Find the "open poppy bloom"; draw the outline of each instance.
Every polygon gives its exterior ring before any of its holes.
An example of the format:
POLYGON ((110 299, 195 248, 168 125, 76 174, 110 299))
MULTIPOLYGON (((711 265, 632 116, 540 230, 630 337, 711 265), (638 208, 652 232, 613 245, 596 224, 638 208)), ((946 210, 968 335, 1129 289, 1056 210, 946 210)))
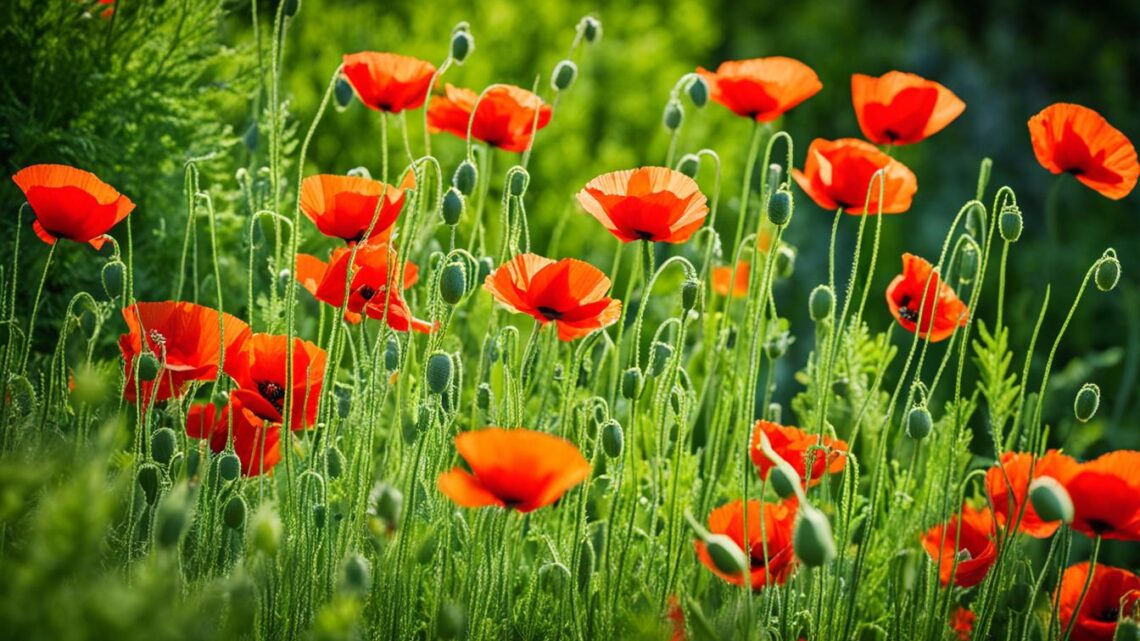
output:
POLYGON ((249 325, 234 316, 189 302, 167 302, 145 303, 140 302, 122 310, 129 332, 120 336, 119 343, 125 364, 124 398, 129 401, 137 400, 134 369, 137 357, 150 353, 161 364, 158 374, 153 381, 141 381, 145 402, 165 400, 179 395, 184 384, 191 381, 210 381, 216 377, 224 343, 226 363, 237 359, 250 334, 249 325))
MULTIPOLYGON (((283 422, 287 388, 288 350, 288 336, 258 333, 251 335, 232 365, 227 361, 225 368, 240 388, 232 393, 242 397, 244 406, 265 420, 275 423, 283 422)), ((326 352, 314 344, 294 337, 293 357, 291 429, 296 430, 311 427, 316 419, 317 408, 326 364, 326 352)))
MULTIPOLYGON (((1074 641, 1111 641, 1114 637, 1119 615, 1130 610, 1140 598, 1140 577, 1128 570, 1097 564, 1093 570, 1093 577, 1083 601, 1070 637, 1074 641)), ((1090 565, 1087 561, 1065 568, 1059 588, 1059 618, 1062 631, 1068 628, 1088 577, 1090 565)))
POLYGON ((435 66, 428 62, 411 57, 385 52, 362 52, 344 55, 342 72, 363 104, 370 109, 392 113, 398 113, 407 109, 415 109, 423 105, 436 70, 435 66))
POLYGON ((944 587, 952 581, 960 587, 968 587, 978 584, 983 580, 996 559, 997 547, 995 542, 996 526, 993 516, 988 508, 975 509, 966 504, 958 515, 952 516, 946 524, 935 526, 922 536, 922 546, 938 566, 940 581, 944 587))
POLYGON ((822 90, 822 85, 816 73, 801 61, 785 57, 767 57, 721 63, 715 73, 699 67, 696 72, 708 83, 712 99, 739 115, 750 118, 758 122, 770 122, 822 90))
MULTIPOLYGON (((739 499, 711 511, 708 521, 709 533, 727 536, 743 551, 750 562, 748 584, 755 591, 769 585, 782 585, 790 576, 796 565, 792 542, 797 508, 791 503, 762 503, 755 499, 748 500, 747 529, 745 534, 745 519, 743 502, 739 499)), ((744 585, 745 579, 742 575, 724 573, 717 568, 703 541, 697 540, 695 544, 698 559, 717 576, 735 585, 744 585)))
POLYGON ((1107 539, 1140 540, 1140 452, 1122 450, 1107 454, 1081 465, 1065 485, 1074 505, 1073 529, 1089 536, 1100 536, 1107 539))
POLYGON ((751 262, 741 261, 735 266, 735 277, 733 273, 734 268, 730 266, 718 266, 713 268, 711 274, 713 290, 720 296, 744 297, 748 295, 751 262))
POLYGON ((135 206, 131 200, 98 178, 95 174, 68 166, 55 164, 38 164, 21 169, 12 178, 23 193, 36 218, 32 228, 40 239, 51 245, 61 238, 88 244, 99 250, 105 241, 104 235, 131 212, 135 206))
POLYGON ((554 503, 567 491, 588 477, 591 469, 588 461, 571 442, 551 434, 523 429, 490 428, 460 433, 455 438, 456 448, 472 472, 457 467, 441 474, 437 483, 440 491, 460 506, 469 507, 497 506, 514 509, 525 513, 554 503))
POLYGON ((1050 450, 1034 461, 1033 454, 1007 452, 1001 456, 1001 465, 988 470, 985 479, 986 488, 998 523, 1004 525, 1020 517, 1018 530, 1034 538, 1046 538, 1052 535, 1060 525, 1059 521, 1043 522, 1035 511, 1031 503, 1026 502, 1029 484, 1035 479, 1046 476, 1054 478, 1063 486, 1077 470, 1078 464, 1074 459, 1055 450, 1050 450), (1033 468, 1031 479, 1030 472, 1031 464, 1033 468))
POLYGON ((570 341, 615 323, 620 315, 621 301, 607 297, 612 282, 602 271, 585 262, 568 258, 557 261, 529 253, 518 255, 487 276, 483 287, 498 301, 513 311, 529 315, 544 325, 551 322, 555 323, 559 338, 564 341, 570 341))
POLYGON ((211 451, 218 453, 224 451, 231 437, 235 455, 240 459, 242 472, 245 476, 254 476, 270 472, 281 459, 280 446, 281 426, 267 421, 261 416, 244 405, 241 398, 234 396, 219 413, 213 404, 193 404, 188 410, 186 428, 187 436, 208 441, 211 451))
POLYGON ((951 613, 950 622, 950 626, 955 635, 955 637, 961 641, 969 641, 972 635, 976 616, 972 611, 964 607, 959 606, 951 613))
POLYGON ((918 331, 920 338, 926 339, 929 335, 930 342, 939 342, 950 337, 959 326, 965 326, 969 317, 969 309, 957 296, 952 288, 943 282, 931 264, 920 257, 907 253, 903 253, 903 273, 895 277, 887 288, 886 297, 891 313, 902 326, 912 333, 918 331), (924 286, 926 294, 924 299, 924 286))
POLYGON ((880 145, 903 145, 917 143, 939 132, 965 111, 965 103, 943 85, 910 73, 891 71, 877 78, 861 74, 852 75, 852 98, 859 126, 867 140, 880 145))
POLYGON ((481 100, 474 91, 446 84, 445 95, 434 98, 428 107, 428 127, 432 133, 447 132, 466 140, 470 123, 471 137, 509 152, 524 152, 531 143, 533 132, 547 126, 552 116, 552 109, 537 95, 527 90, 511 85, 496 85, 486 91, 481 100), (476 101, 478 106, 472 123, 472 111, 476 109, 476 101))
POLYGON ((371 225, 370 239, 386 239, 402 209, 405 198, 404 185, 397 187, 363 177, 320 174, 305 178, 302 183, 300 208, 316 225, 322 234, 350 242, 363 240, 371 225))
POLYGON ((1046 108, 1031 118, 1028 125, 1035 154, 1040 164, 1054 174, 1071 173, 1082 183, 1108 198, 1118 200, 1128 195, 1136 185, 1140 170, 1135 147, 1124 134, 1112 126, 1096 111, 1080 105, 1057 103, 1046 108))
POLYGON ((793 168, 793 177, 802 190, 823 209, 833 210, 841 208, 849 214, 877 214, 880 210, 880 179, 874 177, 879 170, 884 170, 881 209, 884 214, 902 213, 910 208, 917 186, 915 175, 904 165, 869 143, 858 139, 841 139, 833 141, 815 138, 809 147, 803 172, 793 168))
POLYGON ((770 421, 760 420, 755 423, 753 430, 751 453, 752 460, 762 478, 767 478, 768 473, 775 465, 766 455, 761 448, 761 435, 767 436, 772 449, 795 469, 801 482, 813 486, 819 483, 825 472, 835 475, 844 469, 846 460, 845 456, 848 447, 845 441, 824 436, 821 444, 818 436, 795 427, 786 427, 770 421), (820 445, 826 450, 813 450, 812 455, 812 464, 810 481, 807 475, 807 458, 810 448, 820 445))
POLYGON ((615 236, 624 242, 640 240, 657 242, 684 243, 703 225, 708 212, 707 200, 693 179, 680 172, 665 167, 644 167, 637 169, 612 172, 593 178, 577 195, 578 201, 586 210, 615 236))

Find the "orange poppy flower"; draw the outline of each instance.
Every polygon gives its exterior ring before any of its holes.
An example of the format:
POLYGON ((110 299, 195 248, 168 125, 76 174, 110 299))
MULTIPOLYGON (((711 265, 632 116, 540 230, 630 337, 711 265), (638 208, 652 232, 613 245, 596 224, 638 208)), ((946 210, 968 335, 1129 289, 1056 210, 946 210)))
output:
POLYGON ((119 343, 125 364, 125 377, 124 398, 129 401, 137 400, 134 369, 136 357, 150 353, 161 363, 161 369, 153 381, 141 381, 145 402, 165 400, 179 395, 184 384, 191 381, 211 381, 217 376, 219 361, 222 355, 222 340, 224 336, 225 361, 231 362, 238 358, 243 345, 249 339, 250 329, 246 323, 229 314, 221 314, 216 310, 188 302, 159 302, 155 303, 137 303, 122 310, 129 332, 120 336, 119 343))
POLYGON ((1064 485, 1077 470, 1078 464, 1074 459, 1055 450, 1051 450, 1034 462, 1033 454, 1008 452, 1002 455, 1001 464, 990 469, 986 474, 985 485, 998 523, 1004 525, 1022 514, 1018 529, 1029 536, 1037 538, 1049 538, 1060 525, 1059 521, 1043 522, 1030 504, 1025 501, 1031 481, 1044 476, 1052 477, 1064 485), (1030 468, 1033 464, 1033 475, 1030 479, 1030 468))
POLYGON ((23 193, 36 218, 32 228, 40 239, 51 245, 61 238, 88 244, 99 250, 106 240, 104 235, 131 212, 135 206, 131 200, 89 172, 64 165, 52 164, 38 164, 21 169, 12 178, 23 193))
MULTIPOLYGON (((1070 639, 1074 641, 1112 641, 1120 613, 1129 611, 1140 599, 1140 577, 1130 571, 1098 563, 1093 570, 1093 577, 1080 608, 1070 639)), ((1090 563, 1082 562, 1067 568, 1063 574, 1059 589, 1059 617, 1062 631, 1068 628, 1088 577, 1090 563)))
POLYGON ((1073 529, 1089 536, 1099 536, 1109 539, 1140 540, 1140 451, 1115 451, 1081 465, 1065 485, 1072 499, 1074 507, 1073 529))
MULTIPOLYGON (((232 365, 227 361, 225 368, 240 388, 232 393, 243 398, 243 405, 267 421, 281 424, 286 399, 288 358, 288 340, 287 336, 256 333, 251 336, 232 365)), ((316 419, 317 408, 326 364, 326 352, 314 344, 294 337, 293 358, 293 406, 289 427, 295 430, 311 427, 316 419)))
POLYGON ((961 641, 970 641, 976 619, 976 615, 970 609, 958 606, 951 615, 950 622, 950 626, 956 637, 961 641))
POLYGON ((411 57, 385 52, 362 52, 344 55, 342 72, 355 91, 362 103, 370 109, 392 113, 419 108, 425 102, 436 68, 431 63, 411 57))
POLYGON ((810 434, 796 427, 784 426, 765 420, 759 420, 754 425, 752 438, 751 457, 762 478, 767 478, 768 473, 775 465, 765 454, 761 448, 761 434, 767 436, 772 449, 795 469, 801 481, 813 486, 818 484, 826 471, 830 474, 837 474, 844 469, 846 460, 845 456, 848 447, 845 441, 824 436, 821 443, 828 451, 814 450, 810 482, 807 477, 807 457, 809 449, 819 444, 819 437, 815 434, 810 434))
POLYGON ((958 515, 952 516, 946 525, 938 525, 926 532, 922 538, 923 547, 939 567, 939 574, 942 585, 948 585, 952 578, 955 584, 962 587, 968 587, 978 584, 983 580, 996 559, 997 549, 995 541, 996 527, 993 516, 988 508, 975 509, 966 504, 958 515))
POLYGON ((910 208, 917 186, 915 175, 904 165, 868 142, 855 139, 841 139, 833 141, 815 139, 809 147, 803 172, 793 168, 792 173, 799 187, 823 209, 833 210, 841 208, 849 214, 879 213, 880 179, 872 180, 876 171, 884 170, 882 214, 902 213, 910 208))
POLYGON ((518 255, 487 276, 483 287, 497 300, 513 311, 529 315, 543 324, 555 322, 560 340, 569 341, 615 323, 620 315, 621 302, 606 295, 612 284, 602 271, 585 262, 568 258, 557 261, 530 253, 518 255))
POLYGON ((722 266, 714 267, 711 274, 713 290, 720 296, 744 297, 748 294, 750 271, 750 261, 740 261, 735 268, 735 278, 732 266, 722 266))
POLYGON ((281 432, 280 425, 267 421, 261 416, 244 405, 241 398, 234 396, 219 414, 214 404, 194 404, 188 410, 186 428, 187 436, 208 441, 211 451, 218 453, 223 452, 232 435, 234 454, 239 457, 243 475, 254 476, 270 472, 281 459, 280 446, 281 432))
POLYGON ((345 240, 350 243, 363 240, 374 217, 376 221, 369 239, 386 239, 402 209, 406 195, 403 187, 390 186, 378 181, 362 177, 321 174, 305 178, 302 183, 301 196, 301 209, 324 235, 345 240), (377 218, 378 204, 380 210, 377 218))
POLYGON ((943 85, 910 73, 891 71, 877 78, 861 74, 852 75, 852 98, 859 126, 867 140, 881 145, 903 145, 917 143, 939 132, 965 111, 965 103, 943 85))
POLYGON ((1136 185, 1140 170, 1135 147, 1124 134, 1112 126, 1096 111, 1079 105, 1058 103, 1046 108, 1030 119, 1028 123, 1034 152, 1040 164, 1054 174, 1070 172, 1082 183, 1111 199, 1120 199, 1129 194, 1136 185))
POLYGON ((662 167, 644 167, 637 169, 612 172, 593 178, 577 195, 578 201, 586 210, 615 236, 624 242, 640 240, 657 242, 684 243, 703 225, 708 212, 707 200, 695 181, 681 172, 662 167))
POLYGON ((933 270, 933 266, 923 258, 907 253, 903 253, 903 273, 895 277, 887 288, 886 297, 891 313, 905 329, 913 333, 918 329, 920 338, 928 338, 932 342, 938 342, 949 338, 959 326, 965 326, 969 316, 969 309, 957 296, 952 288, 940 280, 939 274, 933 270), (926 286, 925 304, 923 293, 926 286), (921 319, 922 328, 917 327, 921 319))
POLYGON ((720 64, 715 73, 699 67, 696 72, 708 83, 712 99, 739 115, 753 119, 759 122, 770 122, 822 90, 822 85, 816 73, 801 61, 785 57, 767 57, 737 61, 727 61, 720 64))
POLYGON ((460 506, 469 507, 497 506, 515 509, 525 513, 555 503, 566 491, 588 478, 591 468, 587 460, 571 442, 551 434, 523 429, 492 428, 459 433, 455 439, 456 448, 472 471, 457 467, 440 475, 437 485, 440 491, 460 506))
POLYGON ((432 133, 446 132, 467 140, 469 122, 478 100, 478 107, 471 128, 471 137, 509 152, 523 152, 530 146, 533 131, 546 127, 552 116, 552 109, 537 95, 527 90, 511 85, 497 85, 487 90, 480 101, 476 92, 446 84, 445 95, 434 98, 428 107, 428 126, 432 133), (535 122, 536 110, 538 115, 536 129, 535 122))
MULTIPOLYGON (((754 498, 748 501, 747 536, 744 527, 745 523, 743 503, 739 499, 711 511, 708 521, 709 533, 726 536, 736 543, 749 559, 749 585, 754 590, 763 589, 767 584, 781 585, 789 578, 796 565, 792 542, 796 513, 795 503, 762 503, 754 498)), ((717 576, 735 585, 744 585, 744 578, 739 574, 727 574, 717 569, 703 541, 697 540, 695 544, 698 559, 717 576)))

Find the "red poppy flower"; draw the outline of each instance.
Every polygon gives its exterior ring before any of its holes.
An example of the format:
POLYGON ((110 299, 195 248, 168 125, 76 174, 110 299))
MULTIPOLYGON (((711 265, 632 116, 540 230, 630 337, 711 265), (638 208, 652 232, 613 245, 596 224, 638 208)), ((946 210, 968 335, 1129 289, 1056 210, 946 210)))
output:
POLYGON ((679 599, 675 593, 668 597, 667 604, 667 611, 666 615, 670 623, 671 631, 670 641, 687 641, 688 635, 685 620, 685 615, 679 599))
POLYGON ((861 74, 852 75, 852 98, 859 125, 866 139, 876 144, 891 145, 903 145, 917 143, 939 132, 959 116, 965 110, 965 103, 943 85, 910 73, 891 71, 877 78, 861 74))
POLYGON ((551 107, 545 104, 540 97, 527 90, 512 85, 496 85, 485 92, 481 100, 476 92, 446 84, 445 95, 434 98, 428 107, 428 126, 432 133, 445 131, 463 139, 467 138, 471 114, 478 100, 478 107, 471 128, 471 136, 490 145, 512 152, 523 152, 530 146, 533 131, 544 128, 550 121, 552 114, 551 107), (537 111, 537 128, 534 122, 537 111))
POLYGON ((404 186, 396 187, 363 177, 329 175, 323 174, 305 178, 302 183, 301 196, 301 209, 314 223, 323 234, 350 242, 362 241, 375 216, 376 220, 369 238, 382 240, 387 238, 402 209, 405 198, 404 186), (385 201, 380 205, 381 196, 385 201))
POLYGON ((590 465, 575 445, 562 438, 546 433, 522 429, 487 428, 482 430, 459 433, 455 439, 456 448, 472 471, 457 467, 440 475, 438 482, 439 490, 457 504, 466 507, 498 506, 515 509, 525 513, 554 503, 568 490, 586 479, 590 472, 590 465))
POLYGON ((60 238, 88 244, 99 250, 105 242, 104 234, 125 218, 136 207, 132 201, 91 173, 65 165, 41 164, 27 167, 17 172, 12 178, 23 193, 36 218, 32 228, 40 239, 52 245, 60 238))
POLYGON ((1120 199, 1129 194, 1136 185, 1140 170, 1135 148, 1124 134, 1112 126, 1094 110, 1075 104, 1056 103, 1046 108, 1030 119, 1028 125, 1035 154, 1040 164, 1054 174, 1070 172, 1082 183, 1111 199, 1120 199))
POLYGON ((792 174, 800 188, 823 209, 833 210, 841 208, 849 214, 879 213, 880 179, 872 180, 876 171, 884 170, 882 214, 902 213, 909 209, 917 187, 916 177, 907 167, 868 142, 855 139, 841 139, 833 141, 815 139, 809 147, 804 170, 793 169, 792 174))
POLYGON ((750 261, 741 261, 735 266, 735 277, 732 266, 722 266, 714 267, 711 274, 713 290, 720 296, 744 297, 748 294, 750 271, 750 261))
POLYGON ((190 381, 209 381, 216 377, 224 339, 225 361, 232 362, 237 358, 250 333, 248 325, 235 317, 189 302, 159 302, 155 303, 137 303, 122 310, 129 332, 120 336, 119 343, 125 364, 125 377, 124 398, 129 401, 137 400, 134 369, 135 358, 146 353, 153 354, 162 366, 154 381, 142 381, 144 400, 149 403, 153 393, 153 400, 160 401, 179 395, 184 384, 190 381))
POLYGON ((612 283, 600 270, 585 262, 568 258, 557 261, 530 253, 517 255, 485 278, 484 288, 497 300, 513 311, 529 315, 544 324, 554 321, 560 340, 569 341, 613 324, 620 316, 621 302, 606 295, 612 283))
POLYGON ((949 338, 959 326, 965 326, 969 316, 969 309, 957 296, 950 286, 941 281, 938 273, 933 271, 933 266, 923 258, 907 253, 903 253, 903 273, 893 279, 887 288, 886 297, 891 313, 905 329, 913 333, 917 330, 921 319, 922 325, 919 336, 924 339, 929 335, 930 342, 938 342, 949 338), (924 303, 924 286, 926 294, 924 303))
POLYGON ((99 5, 110 5, 103 9, 100 13, 100 18, 105 20, 110 19, 113 15, 115 10, 114 5, 116 0, 98 0, 99 5))
POLYGON ((814 71, 802 62, 786 57, 767 57, 747 60, 722 62, 715 73, 702 68, 697 68, 697 73, 708 83, 713 99, 738 115, 748 117, 760 122, 770 122, 822 90, 822 84, 814 71))
POLYGON ((1140 540, 1140 451, 1115 451, 1081 465, 1065 485, 1074 503, 1074 518, 1072 528, 1089 536, 1099 536, 1110 539, 1140 540))
POLYGON ((270 472, 281 459, 280 448, 281 429, 279 424, 268 422, 261 416, 244 405, 241 398, 235 396, 219 413, 213 404, 193 404, 188 411, 186 429, 187 435, 195 439, 208 440, 211 451, 218 453, 224 451, 231 437, 234 453, 240 459, 243 475, 254 476, 270 472))
POLYGON ((1033 454, 1008 452, 1002 455, 1001 464, 990 469, 986 474, 985 485, 998 522, 1003 525, 1022 514, 1018 529, 1025 534, 1037 538, 1046 538, 1052 535, 1060 525, 1060 521, 1042 522, 1031 504, 1025 502, 1031 480, 1046 476, 1051 477, 1064 485, 1077 470, 1078 464, 1074 459, 1055 450, 1051 450, 1034 462, 1033 454), (1030 467, 1032 463, 1034 468, 1030 479, 1030 467), (1020 512, 1024 504, 1024 513, 1020 512))
POLYGON ((795 469, 801 481, 813 486, 818 484, 826 471, 830 474, 837 474, 844 469, 846 460, 845 456, 848 447, 845 441, 823 436, 822 445, 827 451, 815 450, 812 454, 813 458, 810 483, 807 478, 807 457, 809 449, 819 444, 819 437, 795 427, 787 427, 765 420, 759 420, 754 425, 752 438, 751 457, 762 478, 767 478, 768 473, 775 465, 764 453, 761 447, 761 434, 767 436, 772 449, 795 469))
POLYGON ((976 616, 972 611, 967 608, 958 606, 951 615, 950 622, 950 626, 956 637, 961 641, 969 641, 972 635, 976 616))
MULTIPOLYGON (((1093 577, 1083 601, 1070 637, 1073 641, 1112 641, 1120 613, 1129 611, 1140 599, 1140 576, 1124 569, 1098 564, 1093 570, 1093 577)), ((1068 628, 1088 577, 1090 563, 1082 562, 1066 568, 1061 580, 1059 604, 1059 618, 1062 630, 1068 628)))
POLYGON ((579 203, 615 236, 624 242, 643 240, 657 242, 684 243, 703 225, 708 212, 707 200, 693 179, 678 171, 661 167, 644 167, 637 169, 612 172, 593 178, 577 195, 579 203))
MULTIPOLYGON (((753 590, 763 589, 768 584, 781 585, 788 579, 796 565, 792 542, 796 513, 795 503, 764 503, 754 499, 748 501, 747 536, 744 528, 745 522, 743 504, 739 499, 712 511, 709 516, 708 527, 710 533, 726 536, 736 543, 749 559, 749 584, 753 590)), ((735 585, 743 585, 744 579, 740 574, 727 574, 716 568, 704 542, 698 540, 695 544, 699 560, 717 576, 735 585)))
MULTIPOLYGON (((232 393, 242 397, 244 406, 270 422, 281 423, 286 399, 288 359, 288 340, 286 336, 258 333, 251 336, 231 366, 228 361, 225 368, 240 388, 232 393)), ((326 352, 314 344, 294 337, 293 358, 293 407, 289 427, 295 430, 311 427, 314 423, 326 365, 326 352)))
POLYGON ((403 110, 419 108, 425 102, 436 68, 431 63, 414 58, 393 53, 361 52, 343 56, 343 73, 364 105, 371 109, 397 114, 403 110))
POLYGON ((944 586, 949 584, 952 577, 955 584, 962 587, 968 587, 978 584, 983 580, 996 559, 997 551, 995 540, 996 528, 993 516, 988 508, 975 509, 966 504, 958 515, 953 516, 945 525, 935 526, 922 536, 922 545, 934 561, 939 564, 940 581, 944 586))

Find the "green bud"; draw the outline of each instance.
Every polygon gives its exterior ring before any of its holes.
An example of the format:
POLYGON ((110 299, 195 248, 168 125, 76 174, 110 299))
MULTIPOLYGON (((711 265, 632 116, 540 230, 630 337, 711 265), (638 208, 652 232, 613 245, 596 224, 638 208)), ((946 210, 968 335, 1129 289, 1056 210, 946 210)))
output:
POLYGON ((326 523, 327 519, 327 507, 322 504, 313 505, 312 512, 312 517, 314 523, 318 529, 322 529, 326 523))
POLYGON ((589 580, 594 571, 595 561, 595 551, 589 539, 581 541, 579 549, 578 566, 577 571, 578 587, 581 592, 586 592, 589 585, 589 580))
POLYGON ((493 391, 488 383, 481 383, 477 389, 476 400, 478 409, 485 411, 489 409, 493 403, 493 391))
POLYGON ((451 226, 457 225, 465 211, 466 205, 464 197, 457 188, 453 187, 448 189, 443 198, 442 207, 442 217, 445 223, 451 226))
POLYGON ((781 244, 777 249, 776 253, 775 264, 776 275, 781 278, 785 279, 790 278, 794 271, 796 254, 794 250, 788 245, 781 244))
POLYGON ((439 288, 441 298, 447 303, 453 305, 457 304, 465 294, 467 285, 466 268, 462 262, 454 262, 445 266, 441 274, 439 288))
POLYGON ((1094 275, 1097 287, 1103 292, 1107 292, 1113 290, 1119 281, 1121 272, 1121 267, 1114 250, 1108 249, 1097 264, 1094 275))
POLYGON ((145 352, 138 357, 137 364, 137 370, 140 381, 152 381, 157 378, 161 369, 161 365, 158 358, 152 352, 145 352))
POLYGON ((673 354, 673 347, 666 343, 659 341, 654 341, 652 357, 650 360, 649 371, 649 375, 655 377, 660 375, 664 370, 667 363, 671 358, 673 354))
POLYGON ((1093 383, 1086 383, 1079 390, 1075 398, 1074 405, 1074 412, 1077 419, 1081 422, 1087 422, 1092 419, 1098 410, 1100 399, 1100 390, 1099 386, 1093 383))
POLYGON ((809 299, 809 311, 811 319, 816 322, 821 322, 829 318, 833 310, 834 304, 834 295, 830 287, 823 285, 818 285, 811 293, 809 299))
POLYGON ((258 121, 254 120, 248 127, 243 134, 242 139, 244 145, 248 151, 253 152, 257 150, 260 138, 258 121))
POLYGON ((1031 588, 1028 584, 1020 582, 1013 585, 1008 592, 1006 596, 1006 604, 1009 609, 1015 612, 1022 613, 1026 612, 1031 604, 1030 602, 1031 588))
POLYGON ((143 491, 147 504, 154 505, 157 500, 161 481, 160 471, 157 466, 148 463, 141 466, 137 473, 137 482, 143 491))
POLYGON ((1017 242, 1021 235, 1023 230, 1023 219, 1019 208, 1015 205, 1007 205, 1000 211, 999 224, 1000 233, 1004 241, 1011 243, 1017 242))
POLYGON ((1067 524, 1072 522, 1074 515, 1074 507, 1071 497, 1062 484, 1052 477, 1042 476, 1030 482, 1029 493, 1030 502, 1038 516, 1045 522, 1062 521, 1067 524))
POLYGON ((463 634, 465 623, 465 616, 463 608, 459 605, 450 602, 445 603, 441 606, 436 619, 436 635, 439 639, 448 640, 458 638, 463 634))
POLYGON ((198 472, 201 462, 201 453, 196 449, 189 449, 186 454, 184 466, 184 473, 187 478, 195 476, 198 472))
POLYGON ((370 498, 372 507, 370 511, 385 520, 390 528, 394 528, 398 525, 402 510, 403 495, 400 490, 386 483, 379 483, 373 488, 370 498))
POLYGON ((705 540, 706 548, 714 565, 720 572, 730 575, 741 575, 749 569, 749 562, 744 553, 734 540, 725 535, 719 534, 712 534, 705 540))
POLYGON ((235 455, 231 453, 225 453, 220 456, 217 461, 217 466, 218 472, 221 478, 226 481, 233 481, 239 477, 241 472, 241 463, 239 458, 235 455))
POLYGON ((807 504, 801 504, 800 509, 800 514, 793 533, 793 547, 796 555, 807 567, 819 567, 833 560, 837 554, 836 548, 830 524, 827 518, 823 513, 807 504))
POLYGON ((509 192, 513 196, 521 198, 525 193, 529 184, 529 174, 525 169, 520 166, 515 166, 510 172, 509 192))
POLYGON ((663 116, 664 127, 670 131, 675 131, 681 126, 684 117, 683 108, 680 102, 672 98, 666 105, 663 116))
POLYGON ((370 562, 360 554, 352 554, 345 560, 343 570, 343 578, 344 586, 347 591, 361 596, 366 595, 370 592, 372 584, 370 562))
POLYGON ((556 64, 552 74, 552 86, 555 91, 566 91, 574 82, 578 73, 578 69, 574 62, 567 60, 563 60, 556 64))
POLYGON ((978 254, 974 245, 970 243, 966 243, 960 250, 958 275, 960 283, 967 284, 972 283, 977 274, 978 266, 978 254))
POLYGON ((792 215, 793 207, 792 195, 787 189, 779 189, 771 194, 768 205, 768 218, 775 226, 782 226, 788 223, 792 215))
POLYGON ((615 459, 620 457, 622 453, 624 445, 624 435, 622 427, 618 421, 611 419, 602 426, 602 444, 603 450, 608 457, 615 459))
POLYGON ((394 338, 390 338, 387 342, 385 353, 385 368, 390 372, 394 372, 399 368, 400 362, 400 346, 398 340, 394 338))
POLYGON ((435 394, 441 394, 445 392, 450 385, 452 377, 453 361, 451 355, 443 352, 436 352, 430 356, 427 365, 427 374, 426 378, 430 391, 435 394))
POLYGON ((677 171, 691 178, 695 178, 699 171, 700 167, 700 157, 694 154, 685 154, 679 161, 677 167, 677 171))
POLYGON ((624 398, 634 400, 639 399, 643 391, 643 379, 642 372, 639 367, 634 366, 628 369, 623 373, 622 382, 622 394, 624 398))
POLYGON ((682 300, 682 306, 685 311, 691 311, 698 305, 701 289, 701 285, 698 280, 691 278, 687 278, 683 283, 681 288, 682 300))
POLYGON ((931 415, 925 406, 917 406, 910 409, 907 415, 906 422, 906 432, 909 437, 917 441, 925 439, 930 433, 933 427, 933 420, 931 415))
POLYGON ((591 15, 583 18, 580 24, 581 31, 585 40, 590 43, 594 43, 601 39, 602 31, 602 23, 591 15))
POLYGON ((477 183, 478 171, 475 165, 468 160, 464 160, 458 167, 453 175, 452 184, 459 192, 465 196, 470 196, 473 192, 477 183))
POLYGON ((122 295, 125 270, 125 266, 120 260, 116 259, 108 262, 104 265, 101 271, 102 284, 107 295, 112 300, 122 295))
POLYGON ((1140 641, 1140 622, 1130 618, 1123 618, 1117 623, 1113 638, 1113 641, 1140 641))
POLYGON ((151 451, 153 459, 157 462, 163 465, 167 465, 171 460, 174 454, 177 443, 177 437, 172 429, 164 427, 158 429, 152 434, 151 441, 151 451))
POLYGON ((339 76, 336 81, 334 88, 334 95, 337 107, 342 110, 347 108, 351 104, 355 94, 351 84, 345 77, 339 76))
POLYGON ((300 0, 284 0, 284 5, 283 10, 285 16, 291 18, 298 14, 300 7, 300 0))
POLYGON ((544 589, 556 595, 561 593, 570 578, 570 571, 565 565, 555 562, 544 564, 539 570, 539 580, 544 589))
POLYGON ((192 499, 189 487, 185 484, 180 484, 171 491, 160 504, 156 513, 155 534, 157 544, 164 548, 171 548, 177 546, 188 527, 191 517, 192 499))
POLYGON ((247 505, 245 499, 240 495, 234 495, 226 504, 223 509, 223 521, 226 526, 233 530, 239 530, 244 526, 247 512, 247 505))
POLYGON ((250 535, 248 539, 253 550, 269 556, 275 556, 279 547, 283 529, 282 523, 271 503, 263 502, 258 508, 254 515, 250 524, 250 535))
POLYGON ((709 88, 707 82, 701 76, 696 76, 693 81, 689 86, 688 91, 689 96, 695 106, 699 108, 707 104, 709 96, 709 88))
POLYGON ((772 338, 765 342, 764 347, 766 356, 771 360, 775 360, 780 358, 785 354, 790 342, 788 334, 781 334, 772 338))
POLYGON ((466 30, 461 30, 455 32, 452 36, 450 47, 450 54, 453 61, 458 65, 462 65, 473 51, 475 47, 473 36, 466 30))
POLYGON ((797 495, 800 482, 794 469, 784 461, 779 461, 770 471, 768 477, 768 482, 772 485, 773 489, 780 498, 785 500, 797 495))
POLYGON ((326 450, 327 471, 329 478, 334 479, 340 478, 344 470, 345 464, 345 458, 341 451, 335 445, 326 450))
POLYGON ((485 256, 479 259, 477 282, 481 283, 485 281, 486 277, 489 276, 494 269, 494 262, 492 258, 488 256, 485 256))

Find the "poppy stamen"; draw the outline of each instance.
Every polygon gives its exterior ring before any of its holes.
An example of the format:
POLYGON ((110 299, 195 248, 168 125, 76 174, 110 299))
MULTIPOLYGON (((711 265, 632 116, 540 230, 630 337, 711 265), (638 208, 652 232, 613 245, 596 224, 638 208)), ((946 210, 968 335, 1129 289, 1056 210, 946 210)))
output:
POLYGON ((562 312, 553 308, 545 306, 538 306, 536 310, 549 321, 553 321, 560 320, 563 316, 562 312))
POLYGON ((258 383, 258 389, 261 396, 271 403, 279 410, 283 409, 285 393, 284 387, 272 381, 264 381, 258 383))

